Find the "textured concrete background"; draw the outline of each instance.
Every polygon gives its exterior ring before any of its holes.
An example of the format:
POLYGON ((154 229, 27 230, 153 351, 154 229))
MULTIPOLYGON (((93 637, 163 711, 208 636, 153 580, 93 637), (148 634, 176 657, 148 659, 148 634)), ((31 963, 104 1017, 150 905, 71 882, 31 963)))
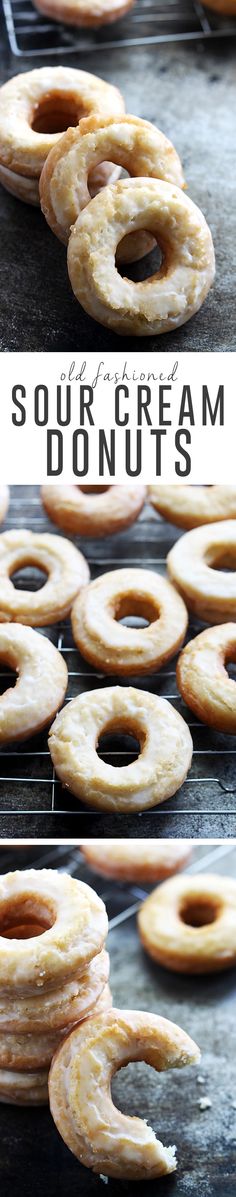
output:
MULTIPOLYGON (((139 1183, 109 1179, 106 1190, 109 1197, 234 1197, 236 1177, 235 1033, 235 969, 215 976, 193 978, 172 973, 152 962, 142 948, 137 931, 136 918, 132 917, 111 928, 108 938, 111 967, 111 984, 114 1005, 158 1013, 176 1022, 190 1034, 201 1049, 202 1057, 200 1065, 159 1075, 143 1064, 131 1064, 114 1078, 112 1089, 114 1102, 126 1113, 146 1119, 166 1146, 176 1144, 178 1168, 176 1172, 163 1180, 139 1183), (205 1112, 201 1112, 198 1103, 204 1095, 213 1103, 205 1112), (199 1075, 203 1078, 203 1085, 198 1084, 199 1075)), ((1 1140, 0 1183, 3 1197, 41 1197, 44 1190, 48 1197, 104 1197, 104 1180, 83 1168, 62 1143, 47 1109, 27 1110, 1 1105, 0 1110, 0 1136, 1 1140)), ((88 871, 80 861, 75 849, 55 850, 46 846, 46 866, 62 867, 94 886, 106 901, 109 920, 119 917, 135 900, 138 892, 107 881, 88 871)), ((228 845, 215 850, 209 845, 194 850, 190 871, 208 870, 235 877, 236 851, 228 845)), ((11 852, 4 861, 2 848, 0 854, 0 871, 35 863, 41 868, 43 864, 43 850, 38 845, 35 849, 36 862, 26 860, 26 849, 11 852)))
MULTIPOLYGON (((235 43, 222 38, 218 41, 177 44, 119 50, 86 56, 82 63, 75 54, 66 60, 72 66, 82 66, 117 84, 124 94, 127 110, 153 121, 173 140, 183 161, 189 195, 202 209, 211 228, 215 245, 217 272, 213 289, 199 313, 180 330, 160 338, 132 339, 120 338, 93 322, 82 310, 73 296, 67 274, 65 248, 55 239, 39 212, 27 207, 0 190, 1 248, 1 293, 0 348, 4 350, 65 351, 85 349, 90 350, 154 349, 173 351, 232 350, 236 348, 234 311, 235 301, 235 252, 236 230, 235 179, 236 170, 235 117, 236 82, 235 43)), ((4 48, 1 71, 1 81, 20 70, 43 65, 40 60, 12 60, 4 48)), ((137 266, 132 277, 142 277, 142 266, 137 266)))

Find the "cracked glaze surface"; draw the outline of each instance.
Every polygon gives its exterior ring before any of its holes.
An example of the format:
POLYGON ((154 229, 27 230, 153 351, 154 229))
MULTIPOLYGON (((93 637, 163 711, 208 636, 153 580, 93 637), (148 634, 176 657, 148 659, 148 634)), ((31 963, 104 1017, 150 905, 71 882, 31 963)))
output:
POLYGON ((67 255, 69 276, 74 294, 87 312, 99 322, 115 330, 118 334, 142 336, 166 332, 186 322, 201 306, 213 281, 215 268, 212 236, 202 213, 180 188, 159 180, 150 178, 121 180, 96 196, 82 212, 73 227, 69 241, 67 255), (163 255, 161 270, 143 282, 135 283, 119 275, 115 265, 115 255, 117 246, 124 236, 141 228, 151 232, 157 240, 163 255))
POLYGON ((192 756, 192 739, 186 723, 168 701, 148 692, 129 687, 122 688, 118 686, 89 691, 72 700, 57 717, 49 733, 49 746, 56 772, 65 786, 86 803, 99 809, 128 812, 145 809, 163 801, 175 793, 186 777, 192 756), (105 732, 118 731, 122 729, 134 735, 140 743, 140 753, 137 760, 131 764, 118 769, 105 763, 98 755, 96 749, 100 736, 105 732))
POLYGON ((74 603, 71 617, 74 640, 83 656, 97 668, 101 668, 103 672, 120 676, 144 675, 158 669, 172 657, 182 645, 187 628, 188 618, 185 604, 169 581, 155 571, 130 567, 113 570, 101 575, 89 584, 74 603), (147 627, 127 627, 119 621, 128 614, 143 616, 149 622, 147 627))

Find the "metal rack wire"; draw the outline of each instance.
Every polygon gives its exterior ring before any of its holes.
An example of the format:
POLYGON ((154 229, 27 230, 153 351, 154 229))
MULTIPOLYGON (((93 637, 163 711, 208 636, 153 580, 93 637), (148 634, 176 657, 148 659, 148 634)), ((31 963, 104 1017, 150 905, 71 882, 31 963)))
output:
MULTIPOLYGON (((171 661, 163 670, 148 677, 132 679, 132 684, 161 695, 170 701, 188 722, 193 739, 194 748, 192 766, 188 777, 174 798, 148 812, 153 818, 165 816, 171 824, 171 817, 184 814, 188 833, 188 818, 195 813, 209 816, 213 834, 215 815, 235 815, 235 763, 236 749, 235 738, 218 734, 198 722, 185 705, 177 690, 175 674, 175 661, 171 661)), ((17 816, 27 816, 30 836, 32 814, 43 817, 43 821, 49 820, 50 834, 57 835, 57 818, 64 815, 69 834, 71 818, 75 819, 80 834, 80 818, 86 813, 88 825, 92 829, 94 811, 81 805, 69 792, 64 790, 55 774, 47 744, 47 731, 29 741, 3 748, 0 753, 0 834, 2 816, 13 817, 15 829, 17 816)), ((176 530, 159 519, 153 511, 145 507, 139 519, 131 529, 103 541, 75 541, 86 554, 93 578, 102 572, 124 565, 142 565, 165 573, 165 556, 178 534, 176 530)), ((57 645, 65 658, 69 671, 67 702, 79 692, 117 683, 117 679, 96 673, 81 657, 73 642, 70 621, 41 630, 57 645)), ((8 527, 28 527, 36 531, 57 531, 44 514, 36 488, 15 487, 13 491, 9 513, 6 523, 8 527)), ((138 755, 138 748, 123 736, 100 749, 102 757, 117 766, 128 763, 138 755)), ((30 569, 19 574, 18 585, 32 587, 36 572, 30 569)), ((6 689, 9 672, 0 670, 0 689, 6 689)), ((188 639, 197 634, 200 625, 190 622, 188 639)), ((100 817, 102 826, 103 812, 95 812, 100 817)), ((142 819, 142 812, 135 818, 142 819)))
POLYGON ((40 56, 40 60, 55 55, 61 56, 79 53, 82 59, 86 54, 123 47, 129 48, 141 45, 156 45, 162 43, 228 37, 235 35, 235 27, 232 19, 218 17, 215 13, 205 9, 199 0, 139 0, 135 7, 113 26, 108 25, 96 30, 75 29, 51 22, 37 12, 30 0, 2 0, 7 33, 11 51, 14 56, 32 58, 40 56))

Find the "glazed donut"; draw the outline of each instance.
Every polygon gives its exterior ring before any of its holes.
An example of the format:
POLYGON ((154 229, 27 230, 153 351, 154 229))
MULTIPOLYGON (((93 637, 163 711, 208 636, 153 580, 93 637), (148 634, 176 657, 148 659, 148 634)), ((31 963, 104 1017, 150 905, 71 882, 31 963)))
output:
POLYGON ((91 961, 83 973, 76 976, 70 981, 50 992, 22 997, 16 995, 3 997, 0 991, 0 1033, 7 1031, 16 1032, 20 1029, 22 1033, 36 1032, 40 1034, 46 1031, 54 1033, 64 1028, 65 1032, 67 1027, 88 1017, 90 1012, 96 1004, 96 1010, 101 997, 109 987, 107 983, 109 976, 109 957, 107 952, 102 950, 91 961))
POLYGON ((83 1165, 102 1175, 140 1180, 154 1178, 176 1170, 175 1147, 165 1148, 145 1121, 135 1117, 127 1117, 113 1105, 111 1091, 111 1082, 114 1074, 131 1061, 143 1060, 158 1072, 199 1062, 200 1054, 198 1047, 181 1028, 162 1017, 144 1012, 114 1009, 99 1017, 91 1018, 83 1028, 76 1027, 59 1048, 52 1063, 49 1075, 49 1099, 52 1116, 65 1143, 83 1165))
POLYGON ((188 532, 175 543, 168 555, 167 560, 168 572, 172 582, 184 599, 189 610, 193 612, 201 619, 210 623, 221 623, 236 619, 236 523, 233 519, 201 527, 188 532), (228 570, 235 572, 223 572, 228 570))
POLYGON ((0 697, 0 743, 26 738, 36 733, 48 724, 62 703, 66 693, 68 676, 66 663, 57 648, 45 637, 31 628, 12 623, 8 624, 0 624, 0 663, 5 663, 19 674, 16 686, 10 686, 0 697))
POLYGON ((34 1073, 0 1069, 0 1103, 28 1106, 35 1105, 43 1105, 48 1103, 48 1069, 43 1069, 34 1073))
POLYGON ((225 876, 201 874, 196 876, 182 875, 166 881, 151 893, 142 906, 138 916, 138 928, 143 945, 150 956, 166 967, 176 972, 194 974, 203 974, 227 969, 236 963, 236 880, 225 876))
POLYGON ((9 503, 10 494, 8 486, 0 486, 0 522, 3 522, 4 519, 8 509, 9 503))
POLYGON ((100 997, 93 1008, 92 1007, 87 1016, 85 1021, 86 1021, 94 1016, 94 1014, 99 1015, 103 1013, 108 1009, 111 1009, 113 1002, 111 990, 109 984, 106 984, 102 992, 100 997))
POLYGON ((177 665, 177 685, 186 703, 197 716, 201 720, 221 732, 236 735, 236 685, 234 680, 229 678, 225 667, 227 662, 236 662, 236 627, 234 623, 221 626, 212 627, 202 632, 189 643, 180 655, 177 665))
MULTIPOLYGON (((12 1104, 44 1104, 48 1102, 48 1070, 54 1053, 58 1046, 68 1033, 68 1027, 49 1035, 45 1034, 4 1034, 0 1033, 0 1101, 10 1102, 12 1104), (22 1068, 19 1061, 22 1060, 22 1068)), ((101 995, 93 1009, 87 1015, 85 1022, 96 1012, 96 1017, 112 1008, 112 997, 109 985, 106 984, 101 995)))
POLYGON ((62 1039, 65 1038, 67 1031, 62 1029, 49 1033, 22 1033, 20 1027, 18 1031, 14 1033, 5 1031, 0 1033, 0 1076, 2 1068, 19 1073, 18 1072, 34 1073, 43 1069, 49 1068, 53 1056, 62 1039))
POLYGON ((80 214, 72 230, 68 246, 68 271, 73 292, 87 313, 99 322, 120 334, 145 336, 167 332, 185 323, 201 306, 208 292, 214 277, 214 252, 211 234, 203 215, 191 200, 177 187, 157 178, 123 179, 96 196, 80 214), (123 236, 144 228, 156 237, 163 255, 163 262, 159 271, 143 282, 135 283, 119 275, 115 265, 116 249, 123 236))
POLYGON ((113 484, 104 488, 94 487, 91 492, 89 487, 71 486, 43 486, 41 490, 43 504, 50 518, 58 525, 66 531, 81 535, 101 537, 109 535, 129 526, 137 519, 143 507, 146 495, 146 487, 139 484, 135 485, 119 486, 113 484))
MULTIPOLYGON (((82 210, 90 201, 89 176, 94 162, 98 166, 104 159, 109 159, 127 170, 130 175, 162 178, 183 188, 184 182, 180 160, 174 148, 164 135, 149 122, 130 115, 108 116, 93 115, 80 122, 79 128, 68 130, 50 153, 46 161, 40 180, 40 191, 41 207, 46 219, 52 230, 60 240, 67 244, 69 239, 71 228, 82 210)), ((140 254, 137 233, 133 244, 132 235, 118 246, 117 257, 122 260, 122 250, 125 245, 125 260, 133 261, 138 251, 138 258, 156 243, 144 230, 145 242, 140 254), (145 243, 149 236, 149 245, 145 243)))
POLYGON ((170 703, 150 693, 132 688, 118 686, 90 691, 72 699, 57 717, 49 733, 49 747, 56 772, 62 783, 78 798, 86 804, 98 809, 125 812, 131 812, 146 809, 162 802, 176 793, 186 777, 192 759, 192 739, 188 728, 182 718, 170 703), (105 763, 98 755, 96 749, 102 734, 116 731, 133 734, 140 743, 140 753, 138 759, 130 764, 117 769, 105 763))
MULTIPOLYGON (((37 178, 28 177, 18 174, 4 166, 0 165, 0 182, 9 193, 26 203, 40 208, 39 181, 37 178)), ((90 181, 90 191, 92 199, 96 195, 98 191, 107 184, 115 182, 119 178, 120 172, 119 168, 114 167, 113 171, 110 163, 102 163, 100 169, 95 170, 94 174, 92 173, 90 181)))
POLYGON ((117 88, 94 75, 74 68, 58 66, 49 66, 22 73, 8 80, 0 89, 0 164, 11 171, 31 179, 39 179, 47 155, 68 126, 78 124, 81 117, 94 112, 118 115, 124 111, 123 98, 117 88))
MULTIPOLYGON (((9 1069, 15 1071, 35 1072, 42 1069, 49 1068, 52 1058, 58 1046, 68 1033, 68 1026, 49 1032, 44 1031, 40 1033, 34 1030, 29 1033, 22 1033, 20 1021, 16 1032, 0 1031, 0 1069, 9 1069)), ((104 1012, 112 1007, 112 998, 110 989, 107 983, 98 1000, 88 1012, 84 1020, 104 1012)), ((69 1028, 73 1025, 73 1021, 69 1028)))
POLYGON ((236 519, 236 487, 219 486, 189 486, 173 484, 173 486, 153 485, 148 487, 148 499, 155 509, 168 521, 182 528, 191 529, 200 525, 232 518, 236 519))
POLYGON ((132 6, 135 0, 91 0, 73 0, 34 0, 35 5, 40 12, 52 19, 70 25, 77 26, 94 27, 109 24, 120 19, 132 6))
MULTIPOLYGON (((73 142, 74 135, 78 129, 67 129, 66 134, 61 136, 62 146, 62 154, 58 157, 59 140, 47 156, 50 160, 49 170, 46 172, 46 163, 44 163, 40 183, 40 190, 37 182, 37 203, 41 203, 42 211, 50 227, 63 243, 67 244, 72 222, 77 219, 80 209, 77 202, 77 195, 68 196, 71 203, 71 217, 67 218, 68 194, 63 209, 63 220, 67 220, 67 236, 65 229, 56 224, 52 202, 50 195, 54 181, 50 188, 50 178, 61 171, 61 165, 67 177, 67 159, 71 160, 71 155, 67 152, 73 142)), ((117 261, 126 262, 134 262, 149 253, 155 243, 149 232, 144 230, 139 233, 129 233, 129 237, 125 237, 117 249, 117 261)), ((92 171, 88 181, 86 175, 86 185, 87 203, 108 183, 115 183, 120 176, 120 166, 115 166, 109 162, 100 162, 92 171)), ((79 123, 84 125, 91 117, 85 117, 79 123)), ((98 121, 102 122, 102 116, 98 116, 98 121)), ((113 115, 107 118, 113 122, 113 115)), ((65 194, 65 186, 63 186, 63 194, 65 194)))
POLYGON ((68 875, 45 869, 39 870, 30 869, 3 875, 0 879, 0 984, 1 995, 22 996, 52 989, 83 973, 86 966, 101 950, 107 931, 107 918, 104 903, 90 887, 68 875), (8 929, 27 923, 42 924, 44 932, 33 938, 21 940, 8 938, 8 929))
POLYGON ((19 199, 25 203, 38 207, 40 203, 39 196, 39 187, 38 180, 33 178, 28 178, 10 170, 9 168, 0 165, 0 183, 8 193, 19 199))
POLYGON ((89 867, 98 874, 121 881, 130 882, 153 882, 164 879, 181 869, 191 856, 191 841, 183 840, 153 840, 147 839, 133 840, 117 839, 94 840, 88 844, 81 844, 80 849, 89 867))
POLYGON ((11 621, 33 626, 42 626, 54 623, 68 615, 71 609, 72 603, 79 590, 89 579, 89 568, 85 559, 70 541, 56 535, 35 533, 22 529, 4 532, 0 536, 0 622, 11 621), (45 583, 40 590, 33 591, 16 589, 10 577, 17 570, 29 565, 33 565, 48 575, 45 583))
POLYGON ((165 578, 153 571, 131 567, 107 572, 96 579, 84 589, 84 597, 74 603, 71 617, 74 640, 82 655, 97 668, 107 673, 124 676, 144 675, 162 667, 178 650, 183 641, 187 626, 187 612, 184 604, 179 605, 179 597, 174 589, 165 578), (143 617, 150 621, 148 626, 143 628, 127 627, 118 621, 131 614, 143 617))

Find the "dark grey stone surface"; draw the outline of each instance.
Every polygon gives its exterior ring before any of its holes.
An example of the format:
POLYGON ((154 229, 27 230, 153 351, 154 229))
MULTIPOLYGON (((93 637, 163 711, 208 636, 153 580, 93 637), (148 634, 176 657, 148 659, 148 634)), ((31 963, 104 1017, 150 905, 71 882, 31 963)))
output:
MULTIPOLYGON (((190 1034, 201 1049, 202 1057, 200 1065, 159 1075, 143 1064, 131 1064, 114 1079, 112 1089, 114 1101, 125 1113, 145 1118, 166 1146, 176 1144, 178 1168, 175 1174, 159 1181, 140 1183, 110 1180, 107 1185, 108 1197, 155 1197, 229 1197, 234 1197, 236 1175, 235 1049, 236 1045, 235 1018, 236 979, 235 970, 212 976, 194 978, 174 974, 154 964, 142 948, 133 916, 110 928, 108 942, 111 964, 111 984, 114 1005, 124 1008, 147 1010, 162 1015, 179 1024, 190 1034), (204 1095, 213 1103, 205 1112, 200 1111, 199 1102, 204 1095), (198 1081, 199 1075, 203 1078, 203 1086, 198 1081)), ((0 1187, 4 1197, 41 1196, 45 1190, 47 1197, 63 1197, 68 1193, 73 1197, 104 1197, 104 1180, 83 1168, 63 1144, 47 1109, 32 1110, 0 1105, 0 1187)), ((93 885, 104 898, 110 921, 126 911, 138 896, 135 889, 112 884, 87 871, 75 849, 67 848, 65 852, 47 847, 44 854, 38 845, 33 860, 31 848, 29 864, 63 867, 93 885)), ((225 855, 208 845, 194 850, 190 871, 211 871, 235 877, 236 851, 225 844, 225 855)), ((27 866, 26 849, 10 852, 0 848, 0 870, 27 866)))
MULTIPOLYGON (((235 252, 236 230, 235 185, 235 41, 223 38, 216 41, 139 47, 92 54, 83 59, 81 55, 69 55, 69 64, 91 70, 118 85, 124 94, 127 110, 153 121, 173 140, 183 161, 189 195, 201 207, 212 230, 216 253, 216 279, 213 289, 199 313, 181 329, 160 338, 120 338, 93 322, 83 311, 73 296, 67 273, 65 248, 55 239, 40 213, 7 195, 1 187, 0 200, 1 243, 1 290, 0 345, 1 350, 56 351, 147 349, 178 352, 189 351, 232 350, 236 348, 235 329, 235 252)), ((17 71, 43 65, 40 59, 12 59, 4 44, 1 68, 1 82, 17 71)), ((134 277, 142 277, 142 265, 134 268, 134 277)))
MULTIPOLYGON (((235 737, 218 734, 197 721, 177 692, 174 657, 159 673, 132 679, 132 684, 167 698, 190 725, 194 750, 191 768, 184 784, 174 797, 149 811, 126 816, 87 809, 66 790, 54 776, 47 744, 47 731, 19 745, 4 746, 0 752, 0 837, 56 837, 113 835, 152 836, 236 836, 236 777, 235 773, 236 747, 235 737)), ((127 531, 97 541, 72 538, 88 559, 92 578, 110 569, 132 564, 165 572, 165 558, 174 541, 180 534, 174 527, 162 520, 146 504, 138 521, 127 531)), ((83 691, 116 684, 120 679, 98 673, 81 657, 73 642, 69 619, 63 625, 42 629, 56 645, 60 642, 67 663, 69 674, 67 699, 83 691)), ((39 531, 52 531, 60 536, 59 530, 48 520, 40 502, 39 488, 12 487, 11 502, 5 527, 26 527, 39 531)), ((108 759, 111 751, 113 764, 130 763, 135 746, 121 736, 103 746, 104 759, 108 759)), ((17 584, 27 588, 36 585, 36 575, 32 568, 20 573, 17 584)), ((189 639, 204 626, 191 619, 188 634, 189 639)), ((0 673, 0 692, 6 688, 7 677, 4 666, 0 673)))

